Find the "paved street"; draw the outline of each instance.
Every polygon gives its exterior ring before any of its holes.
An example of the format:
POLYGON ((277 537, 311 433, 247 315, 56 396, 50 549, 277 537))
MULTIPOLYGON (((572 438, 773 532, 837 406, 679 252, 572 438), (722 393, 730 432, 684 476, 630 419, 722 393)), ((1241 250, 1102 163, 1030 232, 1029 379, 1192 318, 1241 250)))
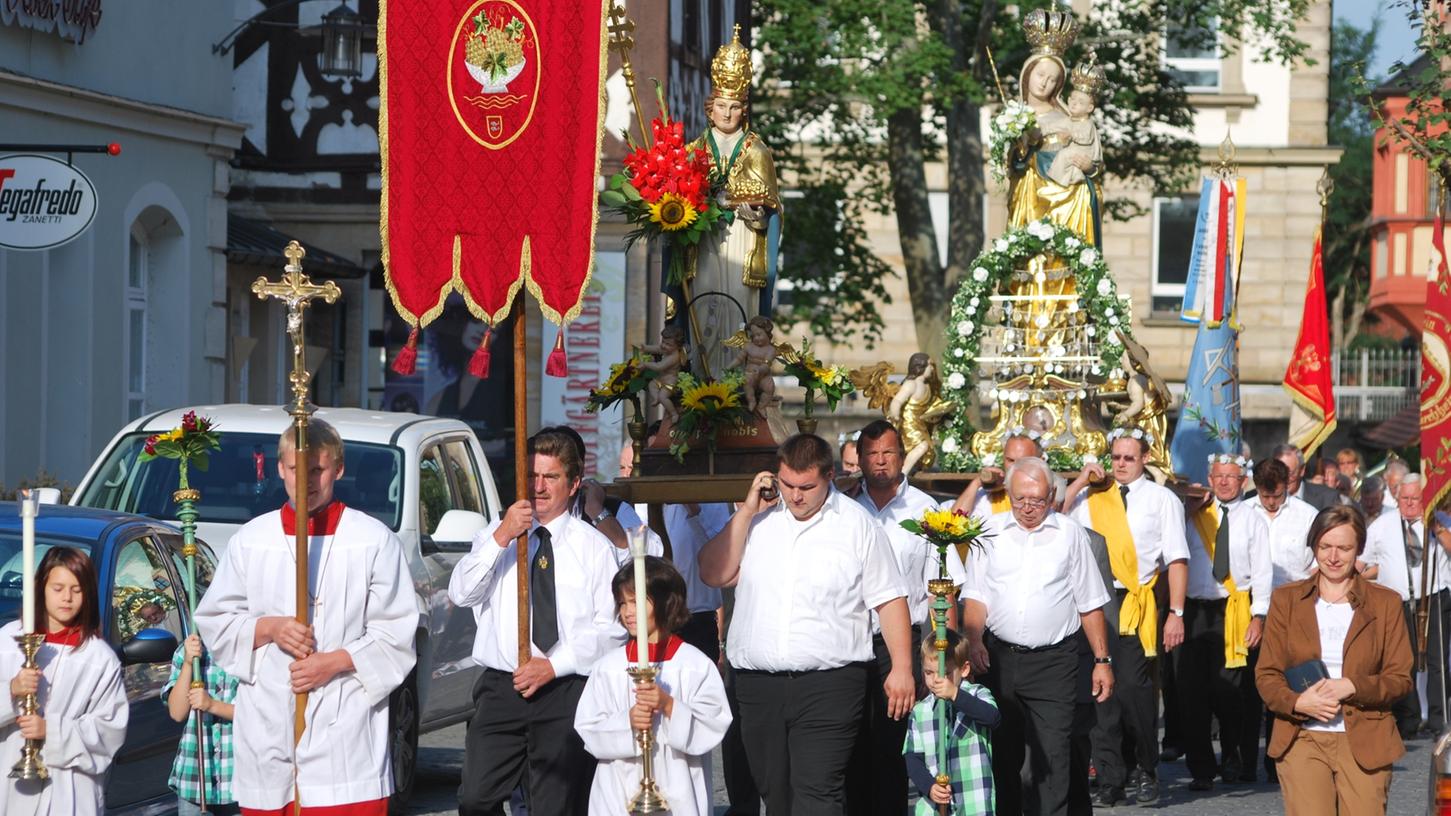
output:
MULTIPOLYGON (((1191 794, 1183 787, 1188 780, 1183 762, 1168 765, 1163 774, 1166 784, 1163 797, 1153 811, 1164 816, 1205 816, 1225 814, 1236 816, 1270 816, 1283 813, 1278 787, 1262 782, 1252 785, 1221 787, 1208 794, 1191 794)), ((456 797, 463 757, 464 725, 460 725, 426 736, 421 740, 419 782, 410 813, 420 816, 444 816, 456 813, 456 797)), ((1395 767, 1388 811, 1393 816, 1405 816, 1424 813, 1427 784, 1427 763, 1432 744, 1430 740, 1419 740, 1408 744, 1408 753, 1395 767)), ((716 767, 716 802, 725 802, 717 760, 716 767)), ((1112 810, 1131 814, 1136 808, 1120 807, 1112 810)), ((721 805, 716 813, 723 813, 725 808, 721 805)))

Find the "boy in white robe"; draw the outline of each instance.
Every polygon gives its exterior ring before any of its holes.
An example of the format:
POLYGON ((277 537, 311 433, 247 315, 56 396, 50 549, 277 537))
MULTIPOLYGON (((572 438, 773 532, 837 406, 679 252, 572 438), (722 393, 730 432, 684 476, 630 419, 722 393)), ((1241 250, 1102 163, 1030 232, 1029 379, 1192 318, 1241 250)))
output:
MULTIPOLYGON (((655 738, 652 756, 653 777, 673 816, 708 816, 712 813, 710 752, 721 742, 732 719, 719 670, 707 656, 672 633, 689 620, 684 579, 669 562, 653 556, 646 559, 650 658, 659 670, 654 683, 637 689, 626 669, 639 658, 635 640, 607 652, 593 668, 576 712, 575 727, 589 752, 599 761, 590 792, 589 816, 626 816, 631 798, 638 792, 643 766, 634 728, 652 722, 655 738)), ((633 564, 627 564, 616 575, 611 584, 622 624, 633 633, 637 608, 633 588, 633 564)))
POLYGON ((384 524, 333 499, 333 487, 344 471, 343 443, 333 428, 320 420, 309 422, 309 596, 312 600, 311 625, 297 623, 294 575, 295 514, 292 502, 297 458, 291 429, 280 437, 278 471, 291 500, 284 507, 249 522, 231 539, 211 584, 195 615, 198 629, 216 663, 240 681, 235 706, 233 792, 245 815, 288 812, 296 794, 306 815, 309 808, 345 808, 340 813, 384 816, 393 788, 388 746, 388 705, 390 694, 407 679, 415 663, 414 636, 418 622, 417 602, 401 542, 384 524), (308 692, 304 733, 294 752, 293 718, 295 693, 308 692))
POLYGON ((119 660, 101 635, 96 574, 89 557, 67 546, 48 549, 37 571, 38 601, 46 605, 36 617, 47 637, 37 655, 38 669, 22 669, 23 655, 14 638, 21 633, 22 621, 13 621, 0 629, 0 679, 10 687, 0 694, 0 773, 7 773, 19 759, 26 737, 44 739, 41 758, 49 772, 49 780, 22 781, 0 777, 0 814, 15 816, 98 814, 104 807, 104 777, 125 738, 129 710, 119 660), (38 693, 40 715, 18 715, 19 697, 30 692, 38 693))

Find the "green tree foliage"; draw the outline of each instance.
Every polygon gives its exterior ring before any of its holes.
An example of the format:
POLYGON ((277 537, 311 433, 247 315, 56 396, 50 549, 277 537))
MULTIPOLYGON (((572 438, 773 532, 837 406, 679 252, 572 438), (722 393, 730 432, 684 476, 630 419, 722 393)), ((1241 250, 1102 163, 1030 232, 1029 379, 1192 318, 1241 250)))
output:
MULTIPOLYGON (((895 219, 920 347, 937 352, 945 345, 945 318, 956 283, 983 247, 983 194, 1006 195, 984 179, 980 108, 1001 103, 986 49, 993 50, 1004 94, 1017 94, 1017 74, 1029 52, 1020 28, 1021 15, 1052 0, 1027 0, 1014 4, 991 0, 756 0, 754 45, 766 55, 752 122, 772 146, 779 169, 804 198, 788 199, 782 275, 796 286, 783 317, 808 324, 818 336, 837 341, 879 339, 882 327, 878 304, 886 301, 881 281, 892 269, 870 250, 861 219, 870 213, 891 214, 895 219), (928 193, 928 164, 940 161, 945 168, 948 209, 944 260, 928 193)), ((1294 36, 1310 0, 1120 0, 1098 3, 1066 60, 1071 66, 1094 54, 1112 83, 1098 114, 1107 174, 1134 187, 1178 192, 1191 183, 1198 167, 1198 147, 1183 135, 1193 120, 1182 86, 1163 69, 1161 52, 1168 20, 1187 32, 1180 39, 1203 44, 1218 41, 1225 50, 1252 36, 1271 57, 1287 61, 1302 58, 1306 45, 1294 36)), ((1109 217, 1125 217, 1138 212, 1130 200, 1105 201, 1109 217)))
POLYGON ((1420 31, 1419 42, 1420 58, 1408 65, 1398 60, 1389 70, 1393 76, 1404 74, 1408 82, 1409 100, 1405 115, 1393 118, 1381 118, 1382 123, 1438 176, 1444 185, 1451 184, 1451 101, 1451 33, 1451 10, 1445 2, 1424 2, 1420 0, 1398 0, 1396 5, 1420 31))
MULTIPOLYGON (((1344 149, 1340 162, 1328 170, 1334 187, 1328 203, 1323 234, 1322 252, 1333 327, 1333 342, 1338 346, 1358 334, 1370 284, 1370 245, 1369 222, 1372 201, 1374 120, 1363 91, 1367 81, 1364 71, 1375 59, 1380 22, 1377 17, 1369 28, 1363 30, 1341 19, 1333 28, 1330 60, 1327 141, 1344 149)), ((1381 78, 1368 78, 1373 85, 1381 78)))

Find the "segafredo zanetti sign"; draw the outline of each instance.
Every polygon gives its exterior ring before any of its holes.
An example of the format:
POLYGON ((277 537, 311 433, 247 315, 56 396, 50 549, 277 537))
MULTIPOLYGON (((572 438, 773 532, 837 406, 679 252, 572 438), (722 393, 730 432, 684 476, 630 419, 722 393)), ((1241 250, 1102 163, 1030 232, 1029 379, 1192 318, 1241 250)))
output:
POLYGON ((93 184, 78 168, 48 156, 20 154, 0 157, 0 249, 43 250, 58 247, 76 238, 88 229, 97 211, 97 197, 93 184))

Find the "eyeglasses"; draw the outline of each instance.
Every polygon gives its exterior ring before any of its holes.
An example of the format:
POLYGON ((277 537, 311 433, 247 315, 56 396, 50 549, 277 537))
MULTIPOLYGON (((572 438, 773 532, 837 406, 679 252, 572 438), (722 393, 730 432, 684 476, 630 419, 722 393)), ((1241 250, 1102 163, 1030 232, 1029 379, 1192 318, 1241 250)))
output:
POLYGON ((1047 498, 1038 498, 1025 497, 1021 498, 1011 498, 1013 504, 1028 508, 1041 509, 1047 505, 1047 498))

